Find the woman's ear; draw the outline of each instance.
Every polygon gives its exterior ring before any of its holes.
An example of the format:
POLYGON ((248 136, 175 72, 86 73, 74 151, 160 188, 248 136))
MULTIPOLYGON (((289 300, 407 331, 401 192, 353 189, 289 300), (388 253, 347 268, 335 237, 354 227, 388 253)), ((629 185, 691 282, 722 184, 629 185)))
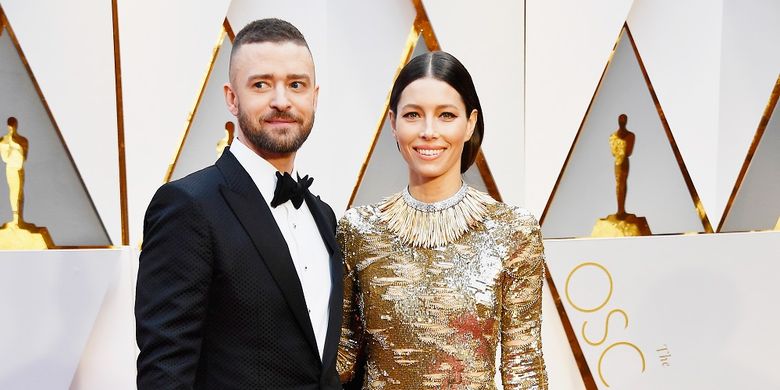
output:
POLYGON ((395 114, 392 110, 388 110, 387 116, 387 120, 389 120, 393 132, 394 138, 396 135, 396 119, 395 114))
POLYGON ((467 121, 467 136, 466 138, 467 140, 471 138, 475 129, 479 113, 475 108, 474 110, 472 110, 467 121))

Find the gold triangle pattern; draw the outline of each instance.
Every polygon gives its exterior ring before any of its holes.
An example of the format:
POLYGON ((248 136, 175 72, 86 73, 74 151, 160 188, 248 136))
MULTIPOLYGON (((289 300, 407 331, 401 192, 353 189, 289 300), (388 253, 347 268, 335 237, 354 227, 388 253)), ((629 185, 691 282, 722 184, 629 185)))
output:
MULTIPOLYGON (((763 140, 767 137, 766 131, 774 112, 778 110, 778 100, 780 100, 780 76, 778 76, 749 149, 719 223, 717 231, 731 231, 765 229, 774 230, 780 230, 780 215, 764 215, 767 219, 763 225, 765 226, 757 226, 762 223, 757 221, 750 223, 750 227, 743 223, 738 223, 742 226, 728 226, 730 218, 734 217, 734 206, 739 201, 740 193, 744 190, 743 185, 750 174, 751 168, 754 172, 757 167, 750 168, 755 163, 756 155, 763 140)), ((762 179, 774 180, 775 184, 780 179, 780 175, 775 168, 774 173, 774 179, 770 176, 762 179)), ((773 194, 765 194, 770 191, 763 190, 764 194, 777 199, 773 194)), ((763 153, 777 153, 777 150, 768 150, 763 153)), ((775 123, 780 120, 779 118, 774 118, 775 123)), ((775 137, 780 137, 778 134, 774 134, 775 137)))
MULTIPOLYGON (((199 84, 198 95, 193 106, 186 120, 186 125, 181 137, 178 147, 168 168, 165 175, 164 182, 181 177, 192 172, 180 172, 176 170, 181 165, 183 153, 186 153, 187 143, 192 134, 193 125, 201 107, 209 84, 215 72, 213 72, 222 51, 230 48, 224 47, 233 42, 235 35, 231 25, 227 18, 225 18, 217 40, 212 50, 208 66, 199 84)), ((227 144, 228 146, 233 138, 233 130, 235 125, 232 121, 227 121, 218 128, 213 128, 214 134, 213 139, 214 149, 218 156, 227 144)))
MULTIPOLYGON (((539 223, 544 224, 548 212, 576 146, 594 103, 601 87, 621 38, 624 34, 630 43, 660 119, 682 175, 705 232, 712 232, 712 228, 696 191, 694 187, 660 105, 627 23, 625 22, 598 82, 597 87, 589 104, 585 115, 572 144, 549 198, 539 223)), ((546 279, 552 295, 571 349, 585 386, 589 390, 598 389, 594 377, 586 360, 584 354, 565 308, 562 303, 560 295, 548 269, 546 279)))
MULTIPOLYGON (((547 222, 554 200, 561 186, 562 180, 571 163, 572 157, 583 136, 583 131, 590 118, 596 99, 603 87, 606 75, 624 36, 627 41, 637 62, 657 115, 674 158, 690 197, 703 232, 709 233, 713 232, 712 227, 689 174, 671 130, 660 104, 630 30, 626 22, 621 30, 617 41, 609 58, 578 130, 548 200, 541 218, 541 224, 547 222)), ((586 234, 566 235, 560 237, 579 236, 585 236, 586 234)), ((613 124, 616 128, 617 121, 613 124)))

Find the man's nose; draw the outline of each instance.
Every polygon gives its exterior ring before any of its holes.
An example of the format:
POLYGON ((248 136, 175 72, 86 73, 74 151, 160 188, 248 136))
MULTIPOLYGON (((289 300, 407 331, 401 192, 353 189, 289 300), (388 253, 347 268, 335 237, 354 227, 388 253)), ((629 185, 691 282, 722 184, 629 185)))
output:
POLYGON ((272 107, 279 111, 286 111, 290 109, 291 103, 287 95, 285 85, 278 85, 275 89, 273 98, 271 102, 271 107, 272 107))

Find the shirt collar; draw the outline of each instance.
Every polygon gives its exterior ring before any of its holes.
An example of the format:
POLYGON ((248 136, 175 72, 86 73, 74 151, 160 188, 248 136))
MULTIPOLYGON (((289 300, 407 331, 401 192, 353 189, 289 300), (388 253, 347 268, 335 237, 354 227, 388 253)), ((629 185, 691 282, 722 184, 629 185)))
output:
MULTIPOLYGON (((266 202, 270 205, 270 203, 273 198, 277 179, 276 176, 277 169, 269 162, 258 155, 237 138, 234 139, 230 147, 231 153, 235 156, 243 168, 247 171, 266 202)), ((297 173, 294 169, 292 175, 295 179, 297 173)))

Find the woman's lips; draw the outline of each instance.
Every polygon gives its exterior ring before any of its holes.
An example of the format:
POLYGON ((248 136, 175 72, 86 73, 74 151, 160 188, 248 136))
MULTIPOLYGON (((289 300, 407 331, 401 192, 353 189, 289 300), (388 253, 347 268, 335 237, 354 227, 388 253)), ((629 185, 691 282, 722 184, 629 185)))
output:
POLYGON ((414 147, 413 149, 421 159, 428 160, 433 160, 439 157, 446 148, 414 147))

